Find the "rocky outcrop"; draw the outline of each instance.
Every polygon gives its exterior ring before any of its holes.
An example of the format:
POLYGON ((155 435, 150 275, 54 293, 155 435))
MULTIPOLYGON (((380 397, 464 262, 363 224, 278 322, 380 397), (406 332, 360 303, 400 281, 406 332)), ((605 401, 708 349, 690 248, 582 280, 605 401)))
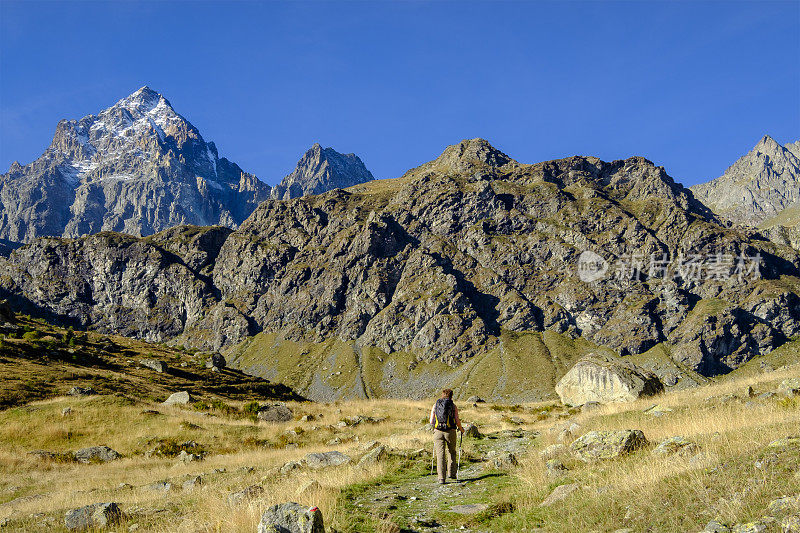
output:
POLYGON ((641 430, 618 430, 616 431, 591 431, 574 441, 570 446, 570 450, 580 459, 587 462, 598 460, 613 459, 630 453, 649 444, 641 430))
POLYGON ((595 354, 577 362, 562 378, 556 386, 556 392, 563 404, 573 406, 581 405, 591 402, 607 403, 633 401, 643 396, 650 396, 663 392, 664 386, 656 375, 627 361, 595 354))
POLYGON ((96 115, 89 115, 79 120, 62 120, 58 125, 52 142, 41 157, 29 165, 12 164, 8 172, 0 177, 0 238, 27 243, 40 236, 74 237, 105 231, 116 231, 136 235, 149 235, 179 224, 237 226, 269 195, 270 187, 225 158, 221 158, 214 143, 206 142, 195 127, 175 111, 163 96, 146 86, 96 115))
POLYGON ((800 201, 800 150, 797 149, 798 143, 782 146, 766 134, 752 150, 738 160, 719 177, 710 182, 690 187, 696 197, 720 216, 735 223, 756 226, 777 215, 783 210, 800 201))
POLYGON ((342 154, 331 148, 323 148, 316 142, 298 162, 296 168, 271 190, 271 198, 278 199, 289 199, 312 194, 319 194, 333 189, 344 188, 364 183, 374 179, 372 174, 365 166, 359 157, 354 154, 342 154))
MULTIPOLYGON (((351 347, 356 366, 392 354, 407 354, 404 372, 436 360, 455 368, 490 351, 504 357, 503 333, 512 337, 546 331, 608 347, 622 355, 641 353, 663 342, 676 363, 709 375, 724 372, 785 342, 800 331, 800 252, 764 240, 753 231, 726 227, 687 190, 674 182, 663 169, 640 157, 606 163, 594 157, 575 157, 530 165, 518 163, 482 139, 472 139, 447 148, 441 156, 396 178, 300 198, 264 201, 236 231, 217 228, 178 228, 140 239, 108 232, 79 239, 41 239, 15 251, 4 262, 0 293, 16 307, 61 322, 157 341, 167 341, 213 351, 226 350, 258 333, 275 335, 275 342, 256 356, 266 378, 281 379, 286 367, 312 385, 322 376, 324 364, 305 369, 279 360, 281 343, 343 342, 351 347), (587 250, 598 269, 587 278, 581 267, 587 250), (762 264, 751 272, 748 258, 759 256, 762 264), (661 272, 664 256, 672 260, 661 272)), ((370 395, 357 372, 347 394, 370 395)), ((245 365, 236 355, 225 353, 231 366, 245 365)), ((571 364, 565 368, 554 364, 555 381, 571 364)), ((387 380, 401 369, 384 369, 387 380)), ((397 386, 398 394, 409 394, 409 386, 397 386)))

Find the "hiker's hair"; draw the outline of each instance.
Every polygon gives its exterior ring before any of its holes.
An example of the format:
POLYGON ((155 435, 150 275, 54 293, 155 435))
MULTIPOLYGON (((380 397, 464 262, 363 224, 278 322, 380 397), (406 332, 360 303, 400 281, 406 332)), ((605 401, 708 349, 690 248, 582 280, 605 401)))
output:
POLYGON ((443 389, 442 394, 442 398, 451 399, 452 401, 453 391, 452 389, 443 389))

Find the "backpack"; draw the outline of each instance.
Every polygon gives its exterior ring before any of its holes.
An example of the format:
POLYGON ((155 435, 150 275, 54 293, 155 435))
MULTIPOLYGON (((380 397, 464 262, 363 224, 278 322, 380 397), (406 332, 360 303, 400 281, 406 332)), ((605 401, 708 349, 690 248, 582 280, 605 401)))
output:
POLYGON ((445 398, 437 399, 434 409, 434 428, 441 431, 447 431, 455 429, 455 405, 452 400, 445 398))

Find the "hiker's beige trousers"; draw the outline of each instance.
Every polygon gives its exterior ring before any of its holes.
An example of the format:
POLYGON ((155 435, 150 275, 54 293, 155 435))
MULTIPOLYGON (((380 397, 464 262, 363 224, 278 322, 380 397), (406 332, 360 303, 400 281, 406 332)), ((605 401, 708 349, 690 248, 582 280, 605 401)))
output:
POLYGON ((434 430, 434 451, 436 459, 438 477, 439 481, 444 481, 448 476, 451 480, 456 478, 456 429, 447 431, 434 430))

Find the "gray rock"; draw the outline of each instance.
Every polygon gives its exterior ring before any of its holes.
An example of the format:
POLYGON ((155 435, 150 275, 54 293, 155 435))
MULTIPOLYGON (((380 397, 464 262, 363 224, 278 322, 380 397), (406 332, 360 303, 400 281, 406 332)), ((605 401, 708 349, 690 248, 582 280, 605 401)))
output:
POLYGON ((72 411, 71 407, 67 407, 63 408, 61 413, 62 415, 62 417, 66 417, 70 415, 71 415, 72 411))
POLYGON ((385 446, 379 445, 372 449, 361 458, 358 462, 358 467, 366 467, 374 465, 378 463, 386 458, 388 454, 385 446))
POLYGON ((767 531, 768 529, 767 525, 759 521, 751 522, 739 524, 734 525, 731 529, 732 533, 762 533, 767 531))
POLYGON ((782 519, 780 525, 781 529, 781 533, 800 533, 800 515, 794 515, 790 516, 787 516, 782 519))
POLYGON ((227 363, 226 359, 222 355, 218 353, 213 353, 206 363, 206 368, 214 369, 212 368, 222 369, 226 368, 227 363))
POLYGON ((139 361, 140 366, 153 370, 159 373, 163 373, 167 369, 167 365, 162 361, 157 360, 153 359, 143 359, 139 361))
POLYGON ((690 457, 696 455, 700 450, 699 446, 685 437, 681 436, 674 436, 663 440, 652 452, 655 455, 670 456, 675 455, 683 457, 690 457))
POLYGON ((348 463, 352 460, 349 456, 337 451, 327 451, 329 452, 316 453, 312 453, 305 456, 304 462, 309 468, 316 469, 342 465, 348 463))
POLYGON ((322 514, 318 508, 305 506, 292 502, 272 506, 265 511, 258 526, 258 533, 325 533, 322 514))
POLYGON ((162 405, 184 405, 189 403, 191 398, 188 391, 181 391, 172 394, 164 401, 162 405))
POLYGON ((191 492, 199 488, 204 484, 202 476, 193 476, 186 480, 182 484, 182 488, 184 492, 191 492))
POLYGON ((789 396, 793 396, 800 395, 800 378, 790 378, 782 381, 779 386, 778 389, 779 392, 789 396))
POLYGON ((557 459, 551 459, 546 461, 546 465, 545 465, 548 476, 553 477, 559 477, 565 474, 568 470, 568 469, 563 462, 557 459))
POLYGON ((231 493, 228 497, 228 503, 231 505, 238 505, 260 497, 264 494, 264 488, 260 485, 252 485, 242 490, 231 493))
POLYGON ((159 481, 146 485, 144 488, 149 491, 156 492, 168 493, 175 489, 174 485, 168 481, 159 481))
POLYGON ((108 462, 118 459, 120 457, 119 453, 107 446, 94 446, 76 450, 73 455, 76 461, 83 463, 108 462))
POLYGON ((84 531, 90 529, 94 529, 105 528, 113 525, 120 521, 124 516, 117 503, 110 502, 108 503, 98 503, 71 510, 66 512, 64 524, 66 529, 72 531, 84 531))
POLYGON ((258 420, 270 422, 285 422, 293 419, 293 412, 284 403, 278 402, 264 405, 259 408, 257 415, 258 420))
POLYGON ((69 390, 68 394, 71 396, 81 396, 96 395, 97 393, 95 390, 89 387, 84 387, 74 386, 69 390))
POLYGON ((303 485, 298 489, 297 496, 311 496, 315 493, 322 489, 321 484, 316 480, 310 480, 303 485))
POLYGON ((705 533, 729 533, 731 529, 726 526, 715 520, 711 520, 713 521, 708 522, 705 527, 703 531, 705 533))
POLYGON ((647 445, 647 441, 643 433, 639 430, 618 430, 616 431, 592 431, 575 440, 570 446, 571 451, 581 460, 586 461, 613 459, 632 452, 647 445))
POLYGON ((663 385, 655 374, 623 360, 594 354, 580 360, 563 376, 556 386, 556 391, 564 405, 578 406, 590 402, 604 403, 633 401, 642 396, 650 396, 664 391, 663 385))
POLYGON ((550 445, 538 453, 544 459, 552 459, 567 452, 567 448, 564 444, 559 443, 550 445))
POLYGON ((468 398, 467 402, 470 403, 485 403, 485 400, 484 400, 478 396, 472 396, 468 398))
POLYGON ((183 463, 187 463, 194 462, 202 460, 202 456, 197 454, 187 452, 186 450, 182 450, 178 456, 178 460, 183 463))
POLYGON ((471 438, 481 438, 482 436, 476 424, 468 424, 465 429, 464 436, 471 438))
POLYGON ((280 467, 279 472, 282 474, 287 474, 295 470, 302 468, 302 463, 297 461, 289 461, 280 467))

